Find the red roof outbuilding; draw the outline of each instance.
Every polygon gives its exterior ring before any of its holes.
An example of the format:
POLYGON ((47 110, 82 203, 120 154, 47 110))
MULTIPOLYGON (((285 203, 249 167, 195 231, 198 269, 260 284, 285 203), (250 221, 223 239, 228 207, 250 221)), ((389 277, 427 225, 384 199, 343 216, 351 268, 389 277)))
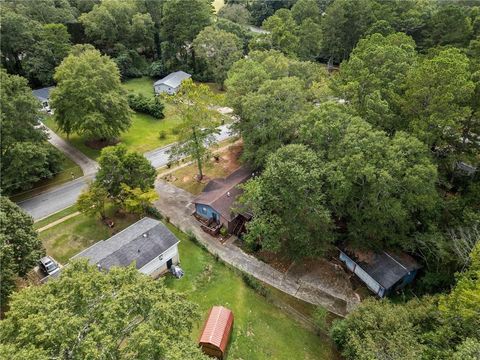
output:
POLYGON ((234 317, 232 311, 222 306, 215 306, 210 309, 208 317, 201 332, 199 340, 199 344, 202 348, 203 352, 208 355, 223 359, 225 355, 229 339, 233 326, 234 317))

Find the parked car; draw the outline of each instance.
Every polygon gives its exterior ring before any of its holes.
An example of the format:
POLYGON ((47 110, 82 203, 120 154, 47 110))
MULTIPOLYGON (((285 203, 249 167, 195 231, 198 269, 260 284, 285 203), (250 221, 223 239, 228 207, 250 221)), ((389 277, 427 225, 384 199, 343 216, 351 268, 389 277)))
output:
POLYGON ((47 256, 44 257, 39 260, 39 266, 42 271, 48 275, 53 275, 59 272, 60 270, 59 266, 58 265, 51 257, 47 256))

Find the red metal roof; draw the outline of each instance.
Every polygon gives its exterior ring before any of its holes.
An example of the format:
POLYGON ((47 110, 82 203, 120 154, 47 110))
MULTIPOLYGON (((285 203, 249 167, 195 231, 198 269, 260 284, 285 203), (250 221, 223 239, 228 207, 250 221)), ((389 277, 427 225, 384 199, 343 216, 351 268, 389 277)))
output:
POLYGON ((220 349, 223 353, 225 352, 233 325, 233 315, 232 311, 222 306, 213 306, 210 311, 199 339, 199 344, 210 344, 220 349))

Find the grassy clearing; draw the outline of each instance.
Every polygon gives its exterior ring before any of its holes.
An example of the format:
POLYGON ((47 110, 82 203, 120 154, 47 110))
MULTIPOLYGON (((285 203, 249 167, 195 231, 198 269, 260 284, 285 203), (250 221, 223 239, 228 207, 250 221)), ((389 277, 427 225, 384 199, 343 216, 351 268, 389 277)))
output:
MULTIPOLYGON (((73 256, 82 250, 90 246, 98 241, 106 239, 130 225, 137 220, 137 217, 130 215, 121 215, 115 214, 115 210, 112 206, 107 212, 108 215, 115 223, 114 229, 110 229, 97 218, 93 218, 83 214, 76 216, 40 233, 39 237, 42 241, 48 254, 61 263, 65 263, 73 256)), ((53 216, 45 220, 51 222, 56 220, 53 216)), ((64 213, 60 218, 67 215, 64 213)), ((40 225, 36 224, 37 229, 40 225)))
POLYGON ((28 190, 19 192, 11 196, 12 201, 18 202, 32 197, 37 195, 42 192, 46 191, 54 187, 70 181, 77 178, 83 176, 82 169, 74 162, 69 158, 62 154, 62 170, 53 177, 49 179, 42 180, 34 184, 32 188, 28 190))
MULTIPOLYGON (((177 141, 178 135, 174 133, 174 129, 181 123, 181 118, 175 106, 171 104, 165 104, 164 119, 156 119, 148 115, 134 112, 132 116, 132 124, 128 131, 121 135, 120 142, 126 145, 129 150, 143 153, 169 144, 177 141), (160 139, 160 133, 165 135, 160 139)), ((154 96, 153 85, 153 80, 148 77, 141 77, 143 78, 132 79, 125 82, 121 85, 129 92, 133 92, 140 93, 146 96, 154 96)), ((68 141, 75 147, 89 157, 96 160, 100 154, 100 150, 93 149, 85 145, 85 137, 75 134, 71 134, 68 141)), ((43 123, 50 128, 66 140, 66 135, 61 133, 51 117, 47 117, 43 123)), ((224 94, 218 88, 216 84, 210 83, 206 83, 212 90, 220 96, 220 105, 224 104, 224 94)))
MULTIPOLYGON (((234 329, 229 349, 228 359, 338 359, 338 356, 328 340, 317 336, 312 332, 304 328, 245 284, 240 275, 213 258, 210 254, 188 239, 186 235, 171 227, 172 231, 181 239, 179 247, 182 268, 185 270, 185 276, 178 281, 169 276, 165 279, 167 286, 185 293, 188 298, 199 305, 202 315, 206 316, 210 307, 214 305, 223 305, 233 310, 235 318, 234 329)), ((192 340, 197 340, 204 318, 197 323, 192 335, 192 340)))

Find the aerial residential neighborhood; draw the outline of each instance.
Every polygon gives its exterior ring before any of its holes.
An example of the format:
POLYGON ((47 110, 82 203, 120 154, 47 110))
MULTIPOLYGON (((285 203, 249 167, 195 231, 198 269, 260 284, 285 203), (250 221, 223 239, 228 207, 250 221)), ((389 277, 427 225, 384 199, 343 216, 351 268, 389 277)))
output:
POLYGON ((0 359, 229 360, 341 360, 478 360, 480 355, 480 1, 472 0, 3 0, 0 4, 0 359))

